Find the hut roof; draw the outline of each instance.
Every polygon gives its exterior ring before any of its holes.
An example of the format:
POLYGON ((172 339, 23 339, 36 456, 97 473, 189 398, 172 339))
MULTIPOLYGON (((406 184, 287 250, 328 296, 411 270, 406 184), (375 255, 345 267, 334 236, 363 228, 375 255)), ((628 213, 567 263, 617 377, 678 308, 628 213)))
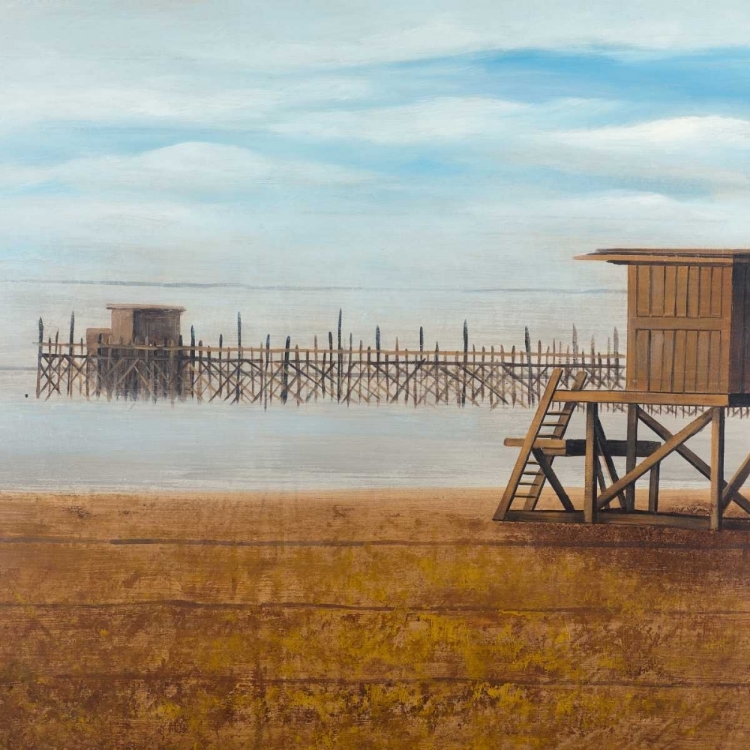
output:
POLYGON ((605 248, 585 255, 575 257, 579 260, 593 260, 624 264, 663 263, 689 262, 696 264, 707 263, 725 265, 731 265, 735 260, 750 261, 750 249, 698 248, 605 248))
POLYGON ((134 310, 155 311, 184 312, 186 308, 179 306, 160 305, 150 304, 132 304, 119 303, 115 304, 107 304, 105 309, 114 310, 134 310))

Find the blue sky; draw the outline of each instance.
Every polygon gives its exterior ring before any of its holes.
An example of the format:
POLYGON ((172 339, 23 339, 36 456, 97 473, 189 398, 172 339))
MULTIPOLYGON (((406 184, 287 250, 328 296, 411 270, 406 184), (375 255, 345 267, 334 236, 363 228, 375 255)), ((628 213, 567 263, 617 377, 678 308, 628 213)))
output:
POLYGON ((573 263, 570 256, 610 245, 748 245, 750 236, 750 6, 728 0, 713 2, 554 3, 548 1, 382 2, 174 2, 0 3, 0 267, 5 278, 265 283, 299 285, 465 287, 622 286, 620 275, 592 264, 573 263))

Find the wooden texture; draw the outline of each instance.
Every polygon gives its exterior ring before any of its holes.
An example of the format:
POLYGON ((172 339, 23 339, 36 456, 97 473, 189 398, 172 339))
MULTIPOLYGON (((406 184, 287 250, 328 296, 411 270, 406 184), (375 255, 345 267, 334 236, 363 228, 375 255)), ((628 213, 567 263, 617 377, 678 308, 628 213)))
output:
MULTIPOLYGON (((288 347, 271 348, 269 336, 260 346, 225 346, 221 336, 218 346, 196 344, 194 334, 189 344, 138 341, 130 345, 113 345, 103 342, 60 345, 58 341, 37 341, 37 397, 47 399, 56 396, 138 400, 170 399, 254 404, 266 407, 273 402, 298 406, 321 400, 344 403, 477 406, 531 406, 538 402, 554 368, 563 369, 562 384, 574 390, 579 373, 598 388, 615 389, 623 387, 625 361, 617 347, 605 355, 594 351, 571 358, 556 341, 546 351, 539 340, 534 348, 530 341, 523 357, 518 357, 514 347, 509 354, 501 347, 499 355, 467 344, 466 351, 442 351, 437 344, 434 352, 364 348, 362 341, 357 349, 351 341, 337 350, 332 331, 327 349, 319 349, 316 337, 312 348, 302 348, 287 337, 288 347)), ((238 333, 241 337, 241 323, 238 318, 238 333)))
POLYGON ((586 523, 595 523, 597 514, 597 478, 596 473, 598 465, 598 455, 596 435, 596 424, 598 417, 598 403, 586 403, 586 445, 584 475, 584 517, 586 523))
POLYGON ((684 393, 653 393, 645 391, 633 391, 587 390, 578 393, 562 389, 555 392, 554 402, 565 403, 632 404, 675 406, 731 406, 744 407, 750 405, 750 394, 730 394, 684 393))
MULTIPOLYGON (((725 483, 723 489, 723 502, 725 507, 731 501, 736 502, 745 512, 750 513, 750 501, 742 495, 739 491, 750 473, 750 454, 740 467, 730 483, 725 483)), ((678 446, 676 450, 685 460, 707 479, 711 480, 711 466, 684 444, 678 446)), ((645 411, 639 410, 638 417, 665 442, 671 440, 674 436, 671 432, 645 411)))
POLYGON ((533 449, 534 443, 538 436, 557 387, 562 376, 562 370, 558 368, 552 374, 525 437, 507 485, 498 507, 494 515, 494 520, 502 520, 512 504, 533 449))
MULTIPOLYGON (((555 368, 543 394, 536 395, 539 405, 526 436, 518 443, 520 450, 514 468, 495 515, 495 520, 502 520, 516 498, 524 499, 524 510, 530 511, 535 509, 546 482, 550 483, 566 510, 573 511, 570 500, 554 472, 552 466, 556 455, 566 455, 569 446, 563 439, 575 410, 575 404, 567 404, 560 409, 550 409, 556 388, 563 376, 563 368, 555 368)), ((574 377, 572 387, 576 392, 584 386, 588 375, 580 370, 574 377)))
MULTIPOLYGON (((708 410, 699 416, 665 443, 648 457, 598 496, 598 502, 600 506, 604 505, 631 483, 636 480, 673 452, 687 440, 703 429, 712 419, 712 411, 708 410)), ((595 404, 586 405, 595 408, 595 404)), ((588 437, 588 425, 587 427, 587 439, 588 437)))
MULTIPOLYGON (((495 491, 428 491, 234 496, 4 496, 0 508, 0 633, 0 747, 93 750, 220 748, 226 750, 307 748, 509 750, 516 748, 649 748, 745 750, 750 744, 749 681, 750 629, 747 532, 725 531, 720 535, 664 527, 622 526, 637 515, 603 510, 596 526, 566 523, 494 524, 488 520, 497 500, 495 491)), ((695 504, 695 495, 674 496, 674 503, 695 504)), ((559 512, 560 521, 578 520, 581 514, 559 512)), ((666 515, 647 519, 663 523, 680 518, 666 515)), ((661 505, 671 508, 668 492, 661 505)))
MULTIPOLYGON (((538 438, 534 441, 533 448, 542 450, 546 456, 569 457, 579 457, 585 455, 585 439, 570 438, 566 439, 548 438, 538 438)), ((633 449, 633 459, 637 456, 646 457, 659 447, 660 443, 653 441, 642 440, 634 442, 633 449)), ((620 457, 628 455, 629 446, 628 441, 607 439, 606 444, 608 452, 613 456, 620 457)), ((522 447, 525 438, 505 438, 504 443, 505 447, 522 447)))
POLYGON ((724 477, 725 435, 725 410, 720 407, 715 407, 711 410, 712 420, 711 459, 711 484, 710 507, 710 528, 714 531, 721 530, 724 505, 722 501, 722 497, 725 484, 724 477))
POLYGON ((750 393, 750 317, 747 313, 750 259, 748 251, 684 251, 656 250, 604 251, 582 257, 586 259, 604 260, 628 265, 628 335, 627 390, 660 393, 739 394, 750 393))
POLYGON ((631 277, 636 287, 630 294, 629 334, 634 340, 633 357, 629 364, 627 381, 629 389, 662 392, 728 393, 730 389, 730 344, 732 329, 733 268, 708 265, 662 265, 650 263, 636 266, 636 272, 631 277))
MULTIPOLYGON (((635 467, 638 454, 638 420, 639 408, 637 404, 629 404, 627 407, 626 458, 625 467, 626 473, 631 472, 635 467)), ((625 489, 625 494, 628 510, 633 511, 635 508, 635 496, 636 484, 633 483, 625 489)))

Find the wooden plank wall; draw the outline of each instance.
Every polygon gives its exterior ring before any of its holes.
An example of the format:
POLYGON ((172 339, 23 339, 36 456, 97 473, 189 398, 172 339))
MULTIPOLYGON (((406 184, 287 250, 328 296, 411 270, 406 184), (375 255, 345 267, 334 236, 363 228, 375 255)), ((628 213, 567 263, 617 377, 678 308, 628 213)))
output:
POLYGON ((632 345, 627 381, 629 389, 653 392, 691 393, 729 393, 729 361, 732 306, 732 268, 727 266, 645 265, 631 266, 629 281, 629 340, 632 345))

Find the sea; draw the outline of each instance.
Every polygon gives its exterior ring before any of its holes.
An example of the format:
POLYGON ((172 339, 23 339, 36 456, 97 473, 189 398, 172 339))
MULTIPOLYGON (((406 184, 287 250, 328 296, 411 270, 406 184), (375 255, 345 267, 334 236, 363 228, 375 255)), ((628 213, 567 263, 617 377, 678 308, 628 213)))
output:
MULTIPOLYGON (((529 409, 465 406, 348 405, 322 402, 302 406, 273 404, 266 410, 256 405, 113 401, 60 397, 40 401, 35 396, 38 320, 43 319, 46 334, 67 340, 72 312, 75 316, 76 340, 85 335, 85 328, 108 325, 107 303, 159 303, 185 306, 182 330, 187 339, 191 325, 203 343, 235 343, 238 312, 242 317, 243 344, 259 344, 270 334, 272 346, 283 346, 287 335, 301 347, 328 340, 341 310, 344 339, 372 345, 379 326, 382 348, 417 348, 420 326, 424 328, 425 348, 461 349, 465 321, 471 346, 523 346, 526 327, 533 343, 571 345, 574 325, 580 347, 607 350, 619 330, 621 350, 625 347, 626 297, 624 290, 511 289, 497 288, 436 289, 414 288, 266 287, 259 285, 144 284, 125 281, 83 282, 74 279, 44 283, 20 280, 0 282, 3 327, 0 336, 0 489, 73 492, 156 491, 296 491, 354 488, 475 487, 503 489, 517 452, 502 445, 506 436, 523 436, 533 414, 529 409)), ((730 418, 727 423, 727 473, 731 473, 750 448, 750 419, 730 418)), ((706 487, 708 483, 677 456, 664 462, 661 477, 665 486, 706 487)), ((562 480, 572 486, 582 485, 583 460, 568 459, 555 463, 562 480)), ((604 413, 603 424, 610 438, 624 437, 625 414, 604 413)), ((695 452, 708 457, 708 430, 693 440, 695 452)), ((576 415, 569 434, 582 436, 582 417, 576 415)), ((686 422, 675 418, 663 420, 670 428, 686 422)))

